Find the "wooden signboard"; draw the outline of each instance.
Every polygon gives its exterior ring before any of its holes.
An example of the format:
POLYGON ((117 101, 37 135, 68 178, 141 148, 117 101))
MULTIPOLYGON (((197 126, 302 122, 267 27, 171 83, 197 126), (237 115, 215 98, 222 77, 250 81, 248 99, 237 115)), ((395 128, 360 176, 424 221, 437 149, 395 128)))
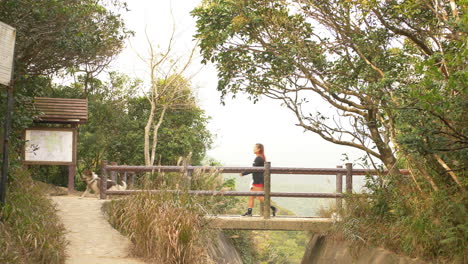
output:
POLYGON ((15 42, 16 36, 16 30, 12 27, 4 23, 0 22, 0 84, 7 86, 9 86, 11 81, 14 53, 15 42))
POLYGON ((24 138, 26 142, 23 152, 24 162, 22 163, 29 165, 37 164, 52 165, 76 165, 76 129, 70 128, 30 128, 25 130, 24 138))

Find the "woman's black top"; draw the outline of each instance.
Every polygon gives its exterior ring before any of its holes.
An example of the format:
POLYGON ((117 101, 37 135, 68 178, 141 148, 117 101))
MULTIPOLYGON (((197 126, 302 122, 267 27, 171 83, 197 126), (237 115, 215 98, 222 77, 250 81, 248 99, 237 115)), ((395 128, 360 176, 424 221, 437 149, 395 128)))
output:
MULTIPOLYGON (((253 174, 253 184, 263 184, 264 182, 264 176, 263 172, 245 172, 241 174, 243 175, 247 175, 251 173, 253 174)), ((257 156, 254 161, 253 166, 256 167, 263 167, 264 165, 264 161, 262 157, 261 156, 257 156)))

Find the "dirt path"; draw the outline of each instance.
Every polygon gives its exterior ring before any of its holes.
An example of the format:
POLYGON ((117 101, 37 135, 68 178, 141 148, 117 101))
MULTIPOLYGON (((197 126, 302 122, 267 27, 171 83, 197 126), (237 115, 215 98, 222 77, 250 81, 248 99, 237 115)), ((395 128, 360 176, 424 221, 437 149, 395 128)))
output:
POLYGON ((104 217, 101 208, 103 201, 95 198, 85 198, 81 199, 75 196, 51 196, 52 200, 57 204, 58 214, 64 224, 67 231, 66 238, 70 243, 67 247, 67 264, 142 264, 145 262, 132 258, 128 257, 129 251, 130 241, 111 226, 104 217))

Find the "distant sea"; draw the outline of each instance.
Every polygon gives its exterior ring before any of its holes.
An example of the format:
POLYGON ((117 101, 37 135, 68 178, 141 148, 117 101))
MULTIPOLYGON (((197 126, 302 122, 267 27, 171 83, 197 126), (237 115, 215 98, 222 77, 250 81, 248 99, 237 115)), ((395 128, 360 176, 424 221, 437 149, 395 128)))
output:
MULTIPOLYGON (((271 184, 272 192, 302 192, 325 193, 335 193, 336 187, 336 177, 328 175, 272 175, 271 184)), ((334 206, 335 200, 334 198, 293 198, 275 197, 271 199, 280 206, 286 208, 294 213, 298 216, 318 216, 321 208, 326 209, 330 208, 330 206, 334 206)), ((236 191, 248 191, 252 179, 251 175, 241 177, 241 176, 230 174, 224 174, 225 179, 234 178, 236 179, 236 191)), ((364 176, 355 176, 353 179, 353 191, 361 192, 364 182, 364 176)), ((343 190, 345 180, 343 176, 343 190)))

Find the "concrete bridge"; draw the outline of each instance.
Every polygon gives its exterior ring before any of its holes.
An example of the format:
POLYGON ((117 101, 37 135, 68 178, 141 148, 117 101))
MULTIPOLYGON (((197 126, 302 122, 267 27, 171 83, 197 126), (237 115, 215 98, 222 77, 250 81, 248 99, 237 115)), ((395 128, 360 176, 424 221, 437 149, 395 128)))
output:
POLYGON ((329 229, 334 222, 332 218, 304 217, 281 216, 277 216, 269 219, 265 219, 259 216, 247 217, 227 215, 215 215, 211 216, 204 216, 209 222, 211 227, 219 229, 256 230, 270 230, 293 231, 304 231, 321 232, 329 229))

